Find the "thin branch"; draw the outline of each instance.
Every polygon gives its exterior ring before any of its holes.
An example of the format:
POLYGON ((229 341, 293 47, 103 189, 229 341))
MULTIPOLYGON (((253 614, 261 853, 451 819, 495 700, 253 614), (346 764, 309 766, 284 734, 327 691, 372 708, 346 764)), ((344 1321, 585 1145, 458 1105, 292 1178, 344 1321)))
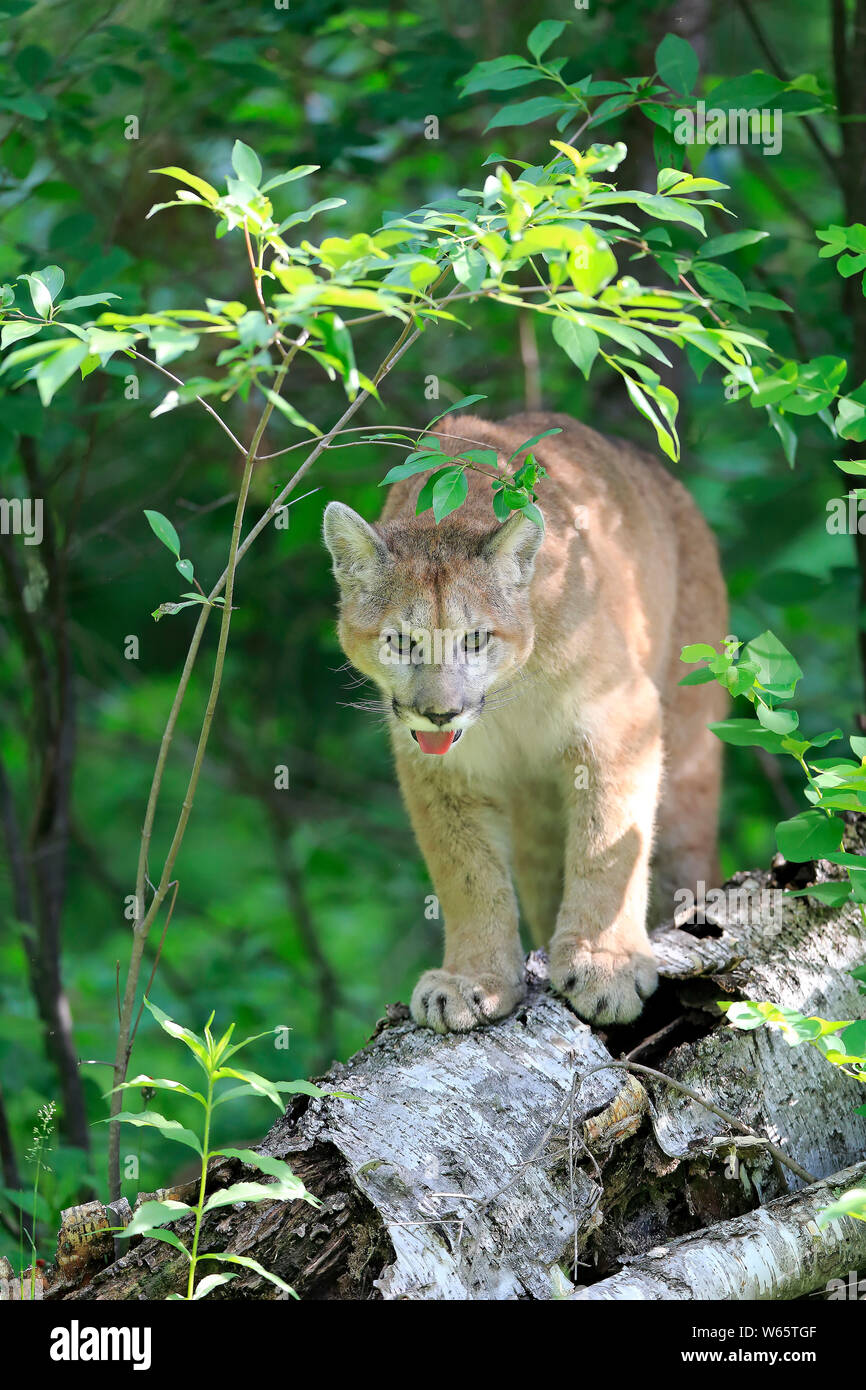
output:
MULTIPOLYGON (((645 1075, 665 1084, 693 1100, 741 1133, 760 1141, 776 1160, 809 1184, 816 1182, 817 1178, 788 1156, 765 1136, 759 1134, 737 1117, 730 1114, 706 1099, 695 1091, 657 1070, 635 1062, 621 1060, 605 1063, 590 1069, 580 1078, 578 1092, 588 1078, 601 1072, 612 1069, 620 1069, 645 1075)), ((497 1200, 542 1153, 574 1098, 573 1087, 570 1087, 555 1117, 531 1151, 503 1184, 484 1200, 485 1208, 497 1200)))
MULTIPOLYGON (((737 0, 738 7, 746 20, 758 45, 776 76, 783 82, 788 83, 791 79, 778 60, 770 45, 765 32, 748 0, 737 0)), ((801 120, 813 143, 835 178, 838 176, 838 160, 826 144, 813 120, 807 116, 802 116, 801 120)))
MULTIPOLYGON (((221 417, 203 397, 196 395, 194 399, 214 418, 221 428, 231 440, 237 450, 242 454, 246 454, 245 446, 239 441, 221 417)), ((183 387, 186 383, 163 366, 136 349, 130 348, 128 350, 135 358, 144 362, 163 374, 177 385, 183 387)))
MULTIPOLYGON (((114 1087, 120 1085, 125 1078, 131 1047, 130 1030, 142 957, 151 926, 169 889, 174 864, 181 845, 192 808, 220 689, 231 620, 234 580, 239 554, 240 536, 257 450, 274 408, 273 401, 269 399, 254 431, 246 456, 233 524, 228 563, 220 584, 225 591, 217 650, 209 695, 186 793, 156 891, 147 912, 135 920, 133 943, 123 1002, 115 1064, 114 1087)), ((147 852, 170 736, 166 727, 148 804, 146 832, 142 837, 136 893, 136 911, 142 913, 147 852)), ((121 1092, 113 1092, 109 1138, 109 1177, 112 1200, 120 1197, 119 1144, 119 1123, 116 1118, 121 1104, 121 1092)), ((180 708, 210 608, 204 605, 194 634, 170 716, 171 732, 180 708)), ((289 365, 284 361, 275 377, 274 394, 278 396, 289 365)))

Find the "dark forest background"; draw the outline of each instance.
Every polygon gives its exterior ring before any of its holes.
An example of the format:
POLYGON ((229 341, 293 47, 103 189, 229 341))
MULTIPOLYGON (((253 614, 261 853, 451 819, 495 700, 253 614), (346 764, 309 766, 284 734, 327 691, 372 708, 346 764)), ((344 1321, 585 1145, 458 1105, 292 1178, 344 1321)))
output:
MULTIPOLYGON (((144 219, 167 188, 150 170, 176 164, 219 182, 237 137, 254 147, 274 170, 309 162, 322 170, 282 191, 284 210, 339 195, 347 206, 319 215, 308 234, 345 234, 476 181, 480 163, 502 146, 502 132, 483 133, 496 98, 460 98, 455 81, 477 61, 524 49, 527 32, 545 16, 572 20, 559 50, 571 54, 569 69, 613 78, 652 71, 654 49, 666 31, 688 38, 701 56, 704 86, 758 68, 792 77, 807 71, 852 112, 864 65, 839 38, 854 14, 840 3, 591 2, 585 11, 556 0, 428 0, 366 8, 330 3, 188 5, 0 0, 0 282, 47 262, 61 262, 77 295, 108 287, 123 292, 123 313, 220 297, 249 300, 248 270, 231 242, 214 241, 211 221, 192 212, 144 219), (424 138, 427 117, 438 117, 438 139, 424 138)), ((128 361, 115 359, 112 369, 71 386, 44 412, 32 387, 0 394, 0 493, 13 497, 39 479, 54 537, 39 548, 0 536, 0 813, 0 1119, 6 1187, 29 1182, 25 1152, 39 1105, 59 1097, 57 1069, 44 1040, 25 948, 29 914, 57 913, 58 961, 71 1013, 88 1126, 82 1133, 64 1115, 43 1191, 54 1210, 103 1182, 104 1116, 116 1030, 116 962, 125 974, 138 839, 153 762, 195 613, 154 624, 152 610, 177 592, 171 556, 155 544, 142 509, 170 514, 204 581, 221 573, 239 465, 224 437, 195 406, 150 418, 166 383, 140 373, 140 399, 127 399, 128 361), (44 783, 47 748, 61 749, 60 777, 44 783), (69 836, 66 870, 59 874, 57 836, 69 836), (127 659, 128 637, 138 637, 139 659, 127 659)), ((317 463, 284 531, 270 528, 242 565, 223 693, 192 821, 178 867, 179 889, 152 996, 170 1015, 198 1029, 211 1010, 245 1035, 283 1023, 292 1029, 287 1075, 306 1076, 361 1046, 387 1001, 407 997, 418 972, 438 961, 440 925, 424 915, 430 886, 398 797, 385 729, 355 709, 335 634, 335 590, 320 534, 323 507, 336 497, 375 517, 386 462, 369 448, 330 451, 317 463), (276 766, 289 768, 290 789, 274 790, 276 766)), ((732 604, 731 632, 744 641, 770 626, 805 669, 800 711, 811 724, 856 729, 863 700, 858 655, 858 569, 854 538, 827 532, 825 504, 848 487, 832 460, 841 452, 818 422, 805 418, 794 468, 761 411, 726 401, 718 374, 675 369, 684 457, 675 468, 708 516, 721 544, 732 604)), ((779 341, 800 359, 866 347, 861 289, 817 256, 816 228, 856 220, 865 161, 856 163, 860 125, 821 119, 786 122, 782 153, 767 158, 756 145, 710 148, 700 173, 726 181, 739 223, 771 234, 729 262, 745 281, 788 302, 779 341)), ((527 407, 567 411, 595 427, 656 447, 651 431, 629 406, 620 379, 598 369, 587 384, 541 326, 493 303, 477 305, 470 330, 446 324, 425 335, 388 379, 381 408, 367 402, 360 421, 420 424, 459 396, 483 392, 492 415, 527 407), (438 404, 424 388, 438 377, 438 404)), ((773 823, 798 807, 785 769, 754 749, 729 749, 723 832, 725 870, 765 863, 774 850, 773 823)), ((196 672, 168 769, 165 806, 180 803, 211 666, 206 660, 196 672)), ((651 127, 632 112, 604 129, 630 146, 622 183, 654 187, 651 127)), ((131 1192, 163 1186, 177 1173, 176 1152, 148 1133, 123 1144, 141 1160, 131 1192)), ((174 1046, 146 1016, 131 1065, 159 1077, 177 1074, 174 1046)), ((308 417, 327 423, 338 416, 341 390, 310 369, 293 396, 308 417)), ((254 1140, 264 1131, 267 1108, 246 1102, 226 1118, 226 1141, 254 1140)), ((256 469, 251 510, 256 516, 285 482, 292 455, 256 469)), ((370 364, 380 361, 394 332, 376 325, 369 337, 370 364)), ((509 149, 529 158, 539 133, 509 131, 509 149)), ((294 437, 280 418, 267 436, 274 451, 294 437)), ((157 819, 156 851, 163 851, 173 818, 157 819)), ((241 435, 250 428, 236 400, 228 420, 241 435)), ((0 1251, 17 1244, 11 1219, 0 1233, 0 1251)))

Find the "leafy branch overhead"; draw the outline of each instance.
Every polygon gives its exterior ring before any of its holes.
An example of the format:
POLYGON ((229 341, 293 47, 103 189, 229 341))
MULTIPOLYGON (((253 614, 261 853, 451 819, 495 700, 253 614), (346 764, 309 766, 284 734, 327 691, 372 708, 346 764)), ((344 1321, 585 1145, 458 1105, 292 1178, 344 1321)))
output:
MULTIPOLYGON (((37 269, 0 288, 0 347, 8 350, 0 368, 17 386, 33 381, 46 405, 75 372, 84 377, 124 355, 165 373, 173 381, 154 416, 198 400, 228 428, 211 403, 260 395, 306 437, 322 434, 283 387, 287 366, 300 353, 355 400, 360 391, 378 397, 378 380, 357 366, 363 326, 389 317, 413 332, 444 321, 464 323, 463 305, 485 298, 549 320, 553 340, 587 378, 599 362, 622 377, 631 404, 650 423, 667 457, 678 459, 677 397, 658 374, 682 350, 698 376, 715 363, 733 396, 765 409, 792 463, 797 439, 790 417, 817 414, 833 433, 853 439, 865 428, 866 386, 844 395, 845 360, 828 354, 800 363, 772 348, 769 330, 745 319, 789 309, 775 296, 749 290, 723 260, 741 248, 759 243, 767 233, 747 230, 707 236, 706 212, 723 213, 722 183, 677 168, 685 153, 672 137, 674 114, 694 106, 699 63, 689 44, 669 34, 658 47, 654 74, 615 82, 565 79, 566 59, 551 52, 567 30, 563 21, 542 21, 528 38, 528 56, 510 55, 474 66, 461 83, 464 96, 485 96, 542 82, 551 94, 513 101, 496 112, 487 129, 552 123, 559 138, 547 139, 548 157, 535 165, 496 153, 480 186, 389 219, 373 231, 310 240, 300 229, 345 201, 329 198, 284 217, 277 211, 282 189, 314 172, 312 164, 269 175, 254 149, 236 140, 224 189, 180 166, 156 170, 177 184, 174 197, 151 208, 201 209, 214 217, 217 238, 233 233, 246 241, 255 292, 253 303, 207 299, 203 305, 127 315, 110 306, 89 320, 80 311, 118 299, 115 292, 63 298, 64 274, 56 265, 37 269), (611 178, 627 153, 622 143, 588 145, 580 137, 634 106, 654 124, 661 165, 654 190, 618 188, 611 178), (177 378, 168 365, 204 351, 211 374, 177 378), (628 268, 640 264, 640 281, 628 268)), ((822 97, 804 87, 755 72, 711 91, 714 107, 769 106, 796 117, 822 108, 822 97)), ((438 475, 422 496, 438 521, 465 497, 467 459, 440 460, 436 449, 427 463, 438 475)), ((497 490, 497 517, 534 504, 527 473, 497 490)), ((851 274, 863 255, 855 229, 830 229, 836 238, 822 254, 844 249, 839 270, 851 274)))

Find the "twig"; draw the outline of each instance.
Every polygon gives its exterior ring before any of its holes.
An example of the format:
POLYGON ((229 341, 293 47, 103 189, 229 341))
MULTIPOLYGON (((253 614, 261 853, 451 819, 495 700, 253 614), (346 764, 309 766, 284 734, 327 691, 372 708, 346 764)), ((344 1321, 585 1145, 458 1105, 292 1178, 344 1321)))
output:
MULTIPOLYGON (((242 454, 246 453, 245 447, 237 438, 222 418, 203 397, 197 395, 193 398, 214 418, 221 428, 231 440, 237 450, 242 454)), ((128 350, 135 358, 144 362, 163 374, 177 385, 183 387, 186 383, 163 366, 136 349, 130 348, 128 350)))
MULTIPOLYGON (((809 1184, 816 1182, 817 1178, 788 1156, 768 1139, 757 1133, 738 1118, 723 1110, 688 1087, 657 1070, 644 1065, 624 1060, 618 1060, 599 1065, 584 1073, 579 1082, 578 1092, 588 1078, 605 1070, 620 1069, 646 1075, 667 1085, 697 1102, 703 1107, 743 1134, 761 1141, 776 1160, 809 1184)), ((483 1199, 485 1208, 501 1197, 517 1180, 521 1173, 531 1166, 543 1151, 573 1100, 573 1084, 565 1097, 555 1117, 538 1142, 505 1182, 490 1196, 483 1199)))

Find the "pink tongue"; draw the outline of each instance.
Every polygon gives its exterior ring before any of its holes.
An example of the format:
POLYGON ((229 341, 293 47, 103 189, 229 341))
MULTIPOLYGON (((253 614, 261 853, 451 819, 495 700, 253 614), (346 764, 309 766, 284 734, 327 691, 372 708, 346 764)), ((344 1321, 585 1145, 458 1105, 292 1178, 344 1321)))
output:
POLYGON ((431 732, 416 730, 416 736, 419 747, 423 753, 443 755, 447 752, 455 738, 455 731, 441 732, 431 732))

